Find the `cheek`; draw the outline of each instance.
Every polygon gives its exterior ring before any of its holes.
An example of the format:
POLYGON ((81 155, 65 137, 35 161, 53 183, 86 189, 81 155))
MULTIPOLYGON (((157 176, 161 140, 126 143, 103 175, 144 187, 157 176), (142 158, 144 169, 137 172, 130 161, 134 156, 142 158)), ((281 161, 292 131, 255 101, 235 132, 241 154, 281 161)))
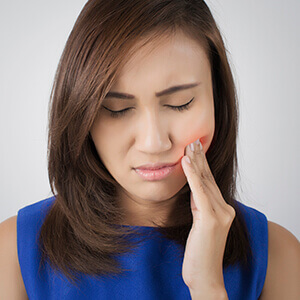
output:
POLYGON ((188 116, 190 117, 182 121, 176 129, 177 135, 176 134, 178 143, 182 144, 182 147, 185 148, 189 144, 193 142, 199 138, 203 146, 205 152, 207 151, 212 141, 214 133, 215 125, 214 114, 212 110, 208 110, 199 114, 199 111, 193 113, 188 116))
POLYGON ((98 154, 105 166, 110 159, 110 157, 111 149, 115 149, 116 147, 115 134, 111 134, 110 130, 104 126, 103 127, 103 123, 101 124, 94 124, 91 129, 90 132, 98 154))
POLYGON ((128 132, 124 130, 124 124, 123 129, 117 124, 112 124, 108 122, 100 122, 93 125, 90 130, 91 136, 96 148, 99 157, 106 168, 113 174, 115 169, 116 170, 120 169, 120 165, 124 160, 125 150, 129 139, 128 132), (122 133, 120 136, 120 131, 122 133))

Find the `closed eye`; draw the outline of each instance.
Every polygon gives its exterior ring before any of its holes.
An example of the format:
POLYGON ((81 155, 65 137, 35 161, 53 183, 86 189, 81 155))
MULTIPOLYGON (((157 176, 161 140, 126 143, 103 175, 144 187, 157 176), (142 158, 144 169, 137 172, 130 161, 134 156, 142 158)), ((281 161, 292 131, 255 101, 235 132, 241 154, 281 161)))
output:
MULTIPOLYGON (((113 111, 103 106, 103 108, 110 112, 110 116, 114 118, 117 118, 122 116, 126 114, 129 110, 134 109, 132 108, 128 108, 118 111, 113 111)), ((185 104, 180 106, 176 106, 166 105, 164 105, 171 108, 171 109, 179 111, 188 110, 190 105, 194 99, 194 96, 189 102, 185 104)))
POLYGON ((186 109, 187 111, 189 108, 190 103, 194 100, 194 96, 189 102, 183 105, 179 106, 174 106, 166 105, 166 106, 171 108, 175 110, 181 111, 186 109))

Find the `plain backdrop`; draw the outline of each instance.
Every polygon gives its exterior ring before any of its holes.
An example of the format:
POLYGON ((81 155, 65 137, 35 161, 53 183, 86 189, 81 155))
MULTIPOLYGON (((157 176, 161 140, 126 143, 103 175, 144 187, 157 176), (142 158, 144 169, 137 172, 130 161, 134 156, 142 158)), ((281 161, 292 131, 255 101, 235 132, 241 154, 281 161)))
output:
MULTIPOLYGON (((299 132, 300 125, 299 110, 300 29, 300 0, 254 0, 250 1, 232 0, 211 0, 207 2, 219 26, 225 42, 236 83, 240 108, 240 126, 238 142, 238 152, 240 176, 238 181, 239 199, 244 203, 257 209, 265 214, 268 219, 281 225, 290 231, 299 239, 300 235, 299 172, 300 167, 299 160, 300 151, 299 132)), ((0 1, 0 99, 1 103, 0 116, 0 135, 1 139, 0 156, 0 222, 17 213, 20 208, 51 196, 47 172, 47 138, 48 102, 56 68, 65 43, 77 17, 86 1, 80 0, 53 0, 49 1, 31 0, 0 1)))

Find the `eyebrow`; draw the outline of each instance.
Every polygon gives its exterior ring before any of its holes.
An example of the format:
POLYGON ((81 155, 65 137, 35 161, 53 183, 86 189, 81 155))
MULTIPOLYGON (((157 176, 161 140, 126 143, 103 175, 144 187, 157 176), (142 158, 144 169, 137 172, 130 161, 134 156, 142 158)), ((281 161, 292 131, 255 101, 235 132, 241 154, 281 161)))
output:
MULTIPOLYGON (((156 97, 161 97, 167 95, 169 95, 175 93, 179 91, 190 89, 199 85, 200 83, 201 82, 198 82, 194 83, 179 85, 167 88, 167 89, 155 93, 156 97)), ((108 98, 117 98, 127 100, 135 99, 135 96, 130 94, 125 93, 113 92, 108 92, 105 97, 105 99, 108 98)))

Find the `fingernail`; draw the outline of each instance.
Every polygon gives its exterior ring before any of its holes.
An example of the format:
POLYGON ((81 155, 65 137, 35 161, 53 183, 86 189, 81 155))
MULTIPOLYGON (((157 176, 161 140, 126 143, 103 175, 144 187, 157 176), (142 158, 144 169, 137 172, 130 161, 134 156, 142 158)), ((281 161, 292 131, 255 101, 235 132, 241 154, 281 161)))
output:
POLYGON ((200 150, 204 149, 203 148, 199 138, 196 140, 196 144, 200 146, 200 150))
POLYGON ((194 144, 192 143, 189 145, 192 152, 194 152, 194 144))
POLYGON ((187 163, 191 164, 190 158, 187 156, 185 156, 185 159, 187 163))

